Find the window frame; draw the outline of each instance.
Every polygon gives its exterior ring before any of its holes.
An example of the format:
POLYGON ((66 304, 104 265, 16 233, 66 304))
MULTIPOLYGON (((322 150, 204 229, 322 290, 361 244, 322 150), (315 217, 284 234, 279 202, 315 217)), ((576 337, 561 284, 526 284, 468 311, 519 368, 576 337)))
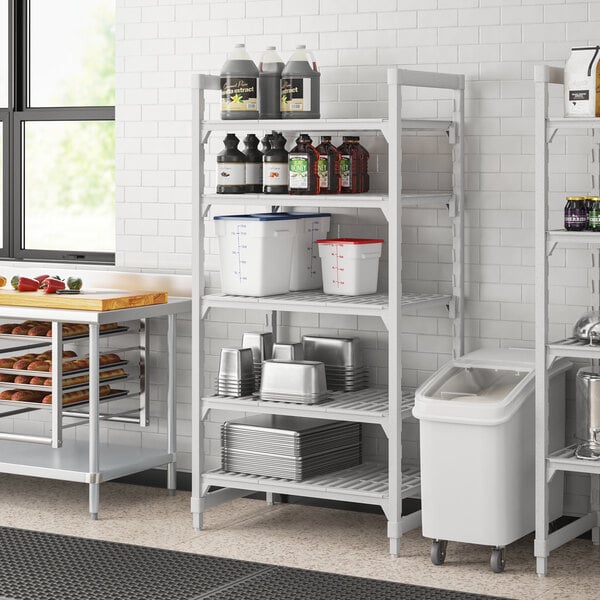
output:
POLYGON ((35 107, 29 107, 30 49, 29 0, 9 0, 9 33, 8 37, 9 51, 9 90, 8 109, 0 109, 0 120, 7 125, 4 135, 3 160, 4 186, 3 226, 4 244, 0 251, 0 259, 24 261, 99 264, 115 264, 115 252, 90 252, 74 250, 55 251, 57 250, 24 249, 25 206, 24 201, 25 150, 24 145, 25 126, 26 122, 111 121, 115 121, 115 106, 35 107))

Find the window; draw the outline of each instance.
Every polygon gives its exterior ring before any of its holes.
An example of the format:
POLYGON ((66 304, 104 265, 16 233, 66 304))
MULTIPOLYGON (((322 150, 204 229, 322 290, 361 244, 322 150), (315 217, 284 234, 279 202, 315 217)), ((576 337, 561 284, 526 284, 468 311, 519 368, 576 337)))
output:
POLYGON ((114 263, 115 237, 114 81, 115 43, 115 0, 0 0, 0 41, 7 35, 8 41, 0 50, 0 155, 2 159, 0 194, 2 199, 0 256, 13 259, 71 261, 114 263))

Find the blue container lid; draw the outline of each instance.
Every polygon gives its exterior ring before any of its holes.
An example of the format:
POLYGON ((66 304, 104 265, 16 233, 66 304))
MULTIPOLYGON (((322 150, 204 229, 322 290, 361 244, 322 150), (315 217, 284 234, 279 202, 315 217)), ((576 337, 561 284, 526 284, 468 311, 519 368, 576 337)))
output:
POLYGON ((215 216, 213 220, 233 220, 238 221, 242 220, 249 221, 274 221, 293 220, 301 218, 301 217, 292 216, 286 213, 263 213, 259 214, 228 215, 215 216))
POLYGON ((320 217, 330 217, 331 213, 312 213, 302 212, 298 213, 282 212, 277 212, 275 213, 259 213, 240 215, 227 215, 215 216, 213 220, 236 220, 259 221, 272 221, 293 220, 320 217))

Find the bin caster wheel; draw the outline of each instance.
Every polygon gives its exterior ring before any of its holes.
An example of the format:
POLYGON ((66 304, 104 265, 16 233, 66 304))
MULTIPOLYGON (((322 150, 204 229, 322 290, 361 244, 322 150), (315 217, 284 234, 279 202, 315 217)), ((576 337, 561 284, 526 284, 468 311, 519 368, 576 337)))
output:
POLYGON ((490 561, 490 567, 492 571, 496 573, 500 573, 504 571, 505 567, 505 548, 493 548, 492 551, 490 561))
POLYGON ((434 565, 442 565, 446 559, 447 540, 433 540, 432 542, 430 554, 431 560, 434 565))

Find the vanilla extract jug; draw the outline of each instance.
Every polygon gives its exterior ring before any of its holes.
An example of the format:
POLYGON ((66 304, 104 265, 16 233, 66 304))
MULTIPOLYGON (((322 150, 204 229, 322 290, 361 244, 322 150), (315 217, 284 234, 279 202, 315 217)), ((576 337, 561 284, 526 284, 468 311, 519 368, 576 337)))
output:
POLYGON ((296 119, 300 118, 315 119, 320 118, 320 74, 311 52, 306 50, 306 45, 299 45, 284 68, 281 75, 281 118, 287 118, 296 119))
POLYGON ((245 178, 246 192, 251 193, 262 193, 262 187, 263 153, 258 149, 259 141, 255 134, 249 134, 244 139, 245 148, 242 152, 246 156, 245 171, 245 178))
POLYGON ((221 118, 227 120, 254 119, 259 118, 257 94, 257 85, 259 73, 258 69, 246 51, 244 44, 236 44, 234 49, 230 54, 221 71, 220 77, 221 97, 221 118))
POLYGON ((284 63, 276 51, 275 46, 269 46, 264 53, 259 64, 259 78, 258 82, 259 90, 259 119, 281 119, 280 100, 281 75, 284 68, 284 63))
POLYGON ((245 193, 246 189, 246 157, 238 148, 239 140, 236 135, 232 133, 228 133, 224 140, 225 149, 216 156, 217 166, 217 183, 216 194, 236 194, 245 193))
POLYGON ((288 193, 289 176, 288 153, 285 149, 286 138, 280 133, 274 132, 271 142, 271 149, 263 155, 263 192, 269 194, 284 194, 288 193))
POLYGON ((312 144, 312 140, 308 134, 301 134, 296 140, 296 146, 290 151, 288 160, 289 164, 289 194, 318 194, 320 189, 320 183, 318 171, 319 154, 316 148, 312 144))

